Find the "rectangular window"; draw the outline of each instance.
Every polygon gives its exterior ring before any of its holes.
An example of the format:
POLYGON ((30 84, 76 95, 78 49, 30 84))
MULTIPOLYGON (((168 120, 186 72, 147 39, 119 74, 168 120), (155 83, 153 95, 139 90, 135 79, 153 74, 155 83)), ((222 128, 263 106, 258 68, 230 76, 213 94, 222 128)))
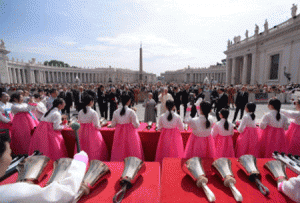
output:
POLYGON ((275 54, 277 55, 272 55, 271 58, 270 76, 269 77, 270 80, 277 80, 278 78, 279 61, 279 54, 275 54))

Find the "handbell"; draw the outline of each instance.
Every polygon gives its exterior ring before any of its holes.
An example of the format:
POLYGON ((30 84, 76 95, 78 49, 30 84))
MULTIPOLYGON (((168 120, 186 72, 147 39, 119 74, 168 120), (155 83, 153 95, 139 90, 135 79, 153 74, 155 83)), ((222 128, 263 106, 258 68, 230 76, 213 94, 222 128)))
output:
POLYGON ((23 182, 34 183, 35 181, 40 182, 46 172, 46 170, 44 170, 51 158, 41 155, 37 156, 33 156, 26 158, 24 163, 21 163, 17 166, 18 174, 19 172, 17 182, 23 182))
POLYGON ((46 185, 46 186, 50 184, 55 181, 59 182, 61 180, 64 178, 67 172, 67 171, 71 164, 73 159, 69 158, 61 158, 57 160, 53 163, 53 172, 51 176, 46 185))
POLYGON ((277 184, 283 181, 288 179, 287 175, 286 174, 285 166, 281 161, 275 160, 271 160, 273 161, 269 161, 263 166, 265 167, 270 171, 273 177, 277 182, 277 184))
POLYGON ((152 121, 148 121, 147 123, 147 127, 146 127, 149 131, 152 127, 153 122, 152 121))
POLYGON ((197 187, 202 187, 209 201, 210 202, 214 202, 216 199, 214 194, 213 193, 206 184, 207 184, 208 180, 206 177, 205 172, 204 172, 200 157, 193 157, 186 161, 185 163, 182 167, 183 171, 189 175, 196 183, 197 187))
POLYGON ((108 166, 104 163, 98 160, 91 160, 89 168, 85 175, 81 184, 81 186, 76 196, 76 203, 83 195, 87 195, 90 193, 90 189, 91 189, 95 186, 100 182, 107 178, 110 174, 110 170, 108 166))
POLYGON ((144 162, 140 159, 136 157, 128 157, 124 159, 124 169, 122 175, 120 179, 120 184, 122 187, 116 194, 113 199, 113 202, 116 203, 120 203, 124 197, 127 189, 131 188, 136 181, 139 176, 145 171, 145 166, 144 162))
POLYGON ((236 201, 243 201, 242 195, 241 194, 237 189, 235 186, 236 181, 232 172, 231 165, 231 161, 227 158, 220 158, 216 160, 215 160, 212 165, 218 172, 221 176, 225 186, 230 188, 234 197, 236 201))
POLYGON ((244 170, 249 177, 249 179, 251 182, 255 182, 261 193, 266 196, 269 195, 270 192, 268 188, 262 184, 260 180, 261 178, 261 176, 257 168, 256 163, 256 157, 252 155, 242 155, 238 160, 241 165, 242 165, 244 170))

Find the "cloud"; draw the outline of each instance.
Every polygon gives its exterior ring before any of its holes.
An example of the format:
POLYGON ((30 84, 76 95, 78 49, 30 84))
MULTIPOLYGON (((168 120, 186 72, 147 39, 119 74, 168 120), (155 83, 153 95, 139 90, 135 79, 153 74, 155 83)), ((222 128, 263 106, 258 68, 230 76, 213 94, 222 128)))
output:
POLYGON ((68 45, 72 46, 76 44, 77 44, 77 42, 71 41, 62 41, 62 43, 68 45))

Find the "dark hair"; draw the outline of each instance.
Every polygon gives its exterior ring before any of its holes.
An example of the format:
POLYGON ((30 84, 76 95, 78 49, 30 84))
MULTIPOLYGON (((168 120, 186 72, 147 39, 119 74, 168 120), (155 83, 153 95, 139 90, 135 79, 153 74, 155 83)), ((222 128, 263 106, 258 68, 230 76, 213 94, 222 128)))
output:
POLYGON ((173 117, 171 112, 173 108, 175 105, 174 101, 170 100, 167 100, 166 103, 166 108, 168 109, 169 113, 168 117, 167 118, 168 121, 171 121, 173 117))
POLYGON ((208 119, 208 115, 210 112, 212 107, 211 106, 210 102, 204 101, 203 100, 200 104, 200 108, 206 119, 206 129, 208 129, 211 125, 210 121, 208 119))
POLYGON ((50 112, 55 108, 59 106, 59 105, 64 103, 65 102, 62 98, 58 98, 54 100, 53 103, 52 108, 51 108, 45 113, 44 117, 47 117, 50 112))
POLYGON ((51 94, 57 91, 57 89, 53 88, 48 92, 51 94))
POLYGON ((275 110, 277 110, 277 114, 276 117, 277 121, 279 121, 281 117, 280 114, 281 103, 280 100, 276 99, 277 98, 273 98, 269 100, 268 104, 274 107, 275 110))
POLYGON ((246 104, 246 108, 248 109, 249 113, 252 113, 250 115, 253 121, 255 118, 255 114, 254 113, 256 109, 256 104, 251 102, 250 102, 246 104))
POLYGON ((227 119, 229 115, 229 110, 225 108, 222 108, 220 111, 220 113, 223 117, 225 119, 224 128, 226 130, 230 129, 229 128, 229 124, 227 120, 227 119))
POLYGON ((123 116, 124 115, 126 110, 125 111, 125 106, 130 99, 130 96, 127 94, 125 94, 121 96, 122 107, 123 105, 121 112, 120 111, 120 116, 123 116))
POLYGON ((11 95, 10 102, 15 102, 15 100, 19 101, 21 96, 21 94, 19 93, 15 93, 11 95))
POLYGON ((6 144, 4 143, 9 142, 10 142, 10 138, 9 133, 0 133, 0 159, 3 155, 3 153, 7 150, 6 148, 6 144))
POLYGON ((83 110, 83 111, 86 115, 87 112, 87 110, 86 106, 90 104, 90 102, 94 100, 92 96, 88 94, 84 96, 82 100, 83 102, 83 107, 84 105, 83 110))
POLYGON ((33 95, 35 99, 40 99, 41 98, 39 94, 35 94, 33 95))
POLYGON ((45 91, 42 89, 38 89, 38 93, 43 92, 45 91))

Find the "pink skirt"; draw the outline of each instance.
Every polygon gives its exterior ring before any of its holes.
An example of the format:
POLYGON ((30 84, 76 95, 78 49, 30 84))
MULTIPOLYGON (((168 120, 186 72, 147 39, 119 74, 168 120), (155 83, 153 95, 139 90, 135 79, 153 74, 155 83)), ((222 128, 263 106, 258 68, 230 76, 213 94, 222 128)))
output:
MULTIPOLYGON (((1 122, 0 123, 0 129, 9 129, 9 132, 11 136, 12 126, 12 125, 7 123, 1 122)), ((13 117, 11 113, 9 113, 9 118, 12 122, 13 118, 13 117)), ((5 116, 4 113, 3 115, 5 116)))
POLYGON ((131 123, 127 123, 129 124, 117 124, 115 130, 114 137, 111 154, 111 161, 122 161, 127 157, 132 156, 142 159, 140 160, 144 160, 143 150, 140 138, 137 131, 131 123))
MULTIPOLYGON (((78 131, 80 145, 81 149, 87 153, 90 160, 95 160, 108 161, 108 153, 106 145, 104 140, 99 130, 95 127, 93 123, 81 123, 80 126, 79 133, 78 131)), ((75 155, 77 152, 77 148, 75 145, 75 155)))
POLYGON ((60 131, 56 130, 53 129, 53 123, 49 122, 41 121, 40 123, 35 130, 31 140, 29 150, 29 154, 33 153, 36 150, 38 150, 48 157, 54 161, 60 158, 68 156, 66 148, 63 137, 60 131))
POLYGON ((15 154, 27 154, 28 152, 29 147, 31 139, 31 132, 39 123, 37 119, 35 121, 28 112, 18 112, 14 117, 12 122, 11 143, 10 145, 12 150, 15 154))
POLYGON ((295 155, 300 155, 300 125, 294 124, 296 123, 291 122, 291 123, 288 130, 286 132, 286 143, 288 147, 287 150, 287 152, 292 154, 295 155))
POLYGON ((184 158, 200 157, 203 158, 214 158, 216 155, 215 143, 213 138, 211 135, 207 137, 201 137, 197 136, 192 133, 189 138, 187 142, 185 151, 184 156, 184 158))
POLYGON ((184 156, 184 149, 182 137, 180 131, 176 128, 169 129, 163 128, 161 132, 156 152, 155 162, 160 162, 162 165, 163 158, 168 157, 179 158, 183 158, 184 156))
POLYGON ((216 156, 217 158, 226 157, 235 157, 234 148, 233 143, 232 136, 226 136, 218 135, 213 139, 215 140, 215 144, 216 156))
POLYGON ((236 153, 236 157, 238 158, 243 155, 248 154, 254 155, 254 156, 258 158, 259 152, 258 154, 259 144, 259 136, 258 131, 256 127, 254 128, 250 127, 246 127, 242 133, 238 136, 236 143, 236 149, 235 147, 236 153))
POLYGON ((261 133, 261 138, 259 142, 260 144, 260 157, 265 158, 272 158, 272 154, 274 151, 283 152, 287 153, 287 144, 285 136, 285 132, 283 128, 277 128, 269 126, 268 125, 265 129, 261 130, 262 134, 261 133))

